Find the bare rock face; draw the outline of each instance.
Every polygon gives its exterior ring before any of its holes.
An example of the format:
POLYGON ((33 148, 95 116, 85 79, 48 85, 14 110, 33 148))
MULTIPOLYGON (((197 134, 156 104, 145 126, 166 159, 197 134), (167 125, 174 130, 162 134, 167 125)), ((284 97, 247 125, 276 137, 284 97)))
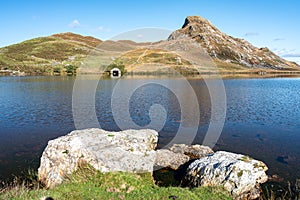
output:
POLYGON ((221 151, 214 154, 201 158, 191 163, 187 170, 187 174, 183 181, 187 185, 195 187, 202 186, 222 186, 231 193, 232 196, 236 199, 257 199, 260 195, 260 184, 265 182, 268 180, 268 176, 266 175, 267 167, 263 162, 253 159, 243 155, 237 154, 221 151))
POLYGON ((124 171, 129 172, 150 172, 152 173, 156 155, 154 149, 156 148, 158 137, 158 133, 153 130, 129 130, 118 132, 109 132, 99 129, 88 129, 82 130, 74 131, 67 135, 58 138, 54 140, 49 141, 47 146, 42 155, 41 162, 38 172, 39 179, 48 188, 59 184, 63 182, 65 176, 74 172, 82 162, 89 164, 97 170, 104 172, 124 171))
POLYGON ((169 149, 165 149, 157 150, 155 165, 155 168, 163 167, 164 168, 169 168, 175 170, 176 170, 181 166, 188 162, 192 159, 196 159, 201 158, 210 154, 214 153, 212 149, 208 147, 200 145, 191 145, 191 146, 184 144, 173 144, 169 149))

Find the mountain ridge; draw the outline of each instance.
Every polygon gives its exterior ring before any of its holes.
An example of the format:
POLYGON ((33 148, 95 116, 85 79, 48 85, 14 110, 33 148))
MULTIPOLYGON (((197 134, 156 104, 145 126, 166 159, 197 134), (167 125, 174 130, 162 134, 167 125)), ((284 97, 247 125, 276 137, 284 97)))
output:
POLYGON ((79 34, 77 34, 70 32, 66 32, 64 33, 54 34, 50 36, 53 37, 60 38, 60 39, 72 41, 77 41, 78 43, 82 43, 90 46, 95 47, 100 43, 103 41, 99 39, 91 36, 83 36, 79 34))

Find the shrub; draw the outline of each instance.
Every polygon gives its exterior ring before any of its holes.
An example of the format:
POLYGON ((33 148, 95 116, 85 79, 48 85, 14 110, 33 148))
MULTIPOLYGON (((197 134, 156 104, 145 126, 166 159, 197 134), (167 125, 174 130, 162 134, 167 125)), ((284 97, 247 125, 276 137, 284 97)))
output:
POLYGON ((66 73, 69 74, 73 74, 71 75, 76 74, 77 68, 79 68, 73 65, 68 65, 66 66, 65 67, 66 73))

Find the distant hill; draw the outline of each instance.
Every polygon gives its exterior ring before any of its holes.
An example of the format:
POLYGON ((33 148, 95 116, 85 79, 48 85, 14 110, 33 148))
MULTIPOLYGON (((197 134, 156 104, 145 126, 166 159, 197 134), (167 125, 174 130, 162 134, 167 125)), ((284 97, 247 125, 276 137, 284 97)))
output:
MULTIPOLYGON (((148 71, 146 72, 161 71, 160 67, 153 64, 158 63, 163 63, 164 65, 176 68, 176 70, 193 72, 188 61, 183 59, 179 66, 178 61, 178 55, 158 49, 147 50, 147 46, 152 43, 137 43, 125 40, 116 42, 114 41, 102 41, 90 36, 83 36, 72 33, 61 33, 46 37, 42 37, 29 40, 6 47, 0 48, 0 70, 17 70, 29 73, 46 73, 50 74, 63 72, 67 71, 66 67, 71 66, 80 67, 83 62, 92 51, 96 52, 100 50, 98 45, 101 44, 101 50, 126 51, 120 58, 114 58, 114 63, 121 63, 128 72, 135 72, 148 71), (142 70, 135 67, 141 64, 145 65, 142 70), (147 63, 153 63, 151 65, 147 65, 147 63)), ((192 38, 204 48, 218 67, 221 72, 241 72, 255 70, 283 70, 287 71, 294 70, 300 70, 300 66, 293 62, 286 61, 275 54, 267 48, 259 48, 255 47, 248 42, 242 39, 234 38, 223 33, 219 30, 207 20, 198 16, 192 16, 186 18, 185 22, 182 28, 173 32, 169 37, 167 41, 172 41, 188 37, 192 38)), ((91 70, 86 71, 92 73, 96 72, 100 69, 97 67, 91 70)))
POLYGON ((18 70, 26 72, 39 73, 51 73, 54 68, 62 67, 66 65, 75 65, 80 66, 81 61, 83 61, 92 49, 93 49, 102 41, 92 37, 86 37, 79 35, 71 33, 63 33, 61 34, 57 34, 47 37, 42 37, 29 40, 16 44, 2 48, 0 48, 0 69, 5 69, 18 70))

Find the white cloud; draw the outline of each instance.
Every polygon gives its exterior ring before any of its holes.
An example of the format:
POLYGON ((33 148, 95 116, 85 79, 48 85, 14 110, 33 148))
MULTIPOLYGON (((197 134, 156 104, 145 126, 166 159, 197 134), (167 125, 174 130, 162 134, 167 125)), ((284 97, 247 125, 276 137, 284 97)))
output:
POLYGON ((274 53, 276 53, 278 55, 283 57, 284 55, 293 54, 295 53, 296 49, 285 49, 287 48, 279 49, 275 48, 274 50, 273 48, 274 53))
POLYGON ((290 61, 295 62, 300 65, 300 57, 285 57, 285 59, 290 61))
POLYGON ((245 33, 245 35, 246 37, 251 36, 258 36, 260 34, 256 32, 247 32, 249 33, 245 33))
POLYGON ((80 26, 80 22, 76 19, 72 21, 69 25, 69 27, 74 28, 79 27, 80 26))
POLYGON ((296 49, 284 49, 286 48, 280 49, 275 49, 277 48, 273 49, 274 53, 275 53, 281 57, 287 60, 295 62, 299 64, 300 64, 300 53, 297 53, 296 49))
POLYGON ((300 53, 288 53, 290 54, 286 54, 282 55, 282 57, 293 58, 300 58, 300 53))
POLYGON ((33 17, 32 15, 32 20, 37 20, 38 18, 38 16, 34 15, 33 17))
POLYGON ((102 31, 106 32, 110 32, 112 30, 110 28, 102 27, 104 26, 99 26, 96 30, 100 32, 104 32, 102 31))
POLYGON ((284 41, 286 39, 284 38, 276 38, 272 40, 276 42, 279 41, 284 41))

